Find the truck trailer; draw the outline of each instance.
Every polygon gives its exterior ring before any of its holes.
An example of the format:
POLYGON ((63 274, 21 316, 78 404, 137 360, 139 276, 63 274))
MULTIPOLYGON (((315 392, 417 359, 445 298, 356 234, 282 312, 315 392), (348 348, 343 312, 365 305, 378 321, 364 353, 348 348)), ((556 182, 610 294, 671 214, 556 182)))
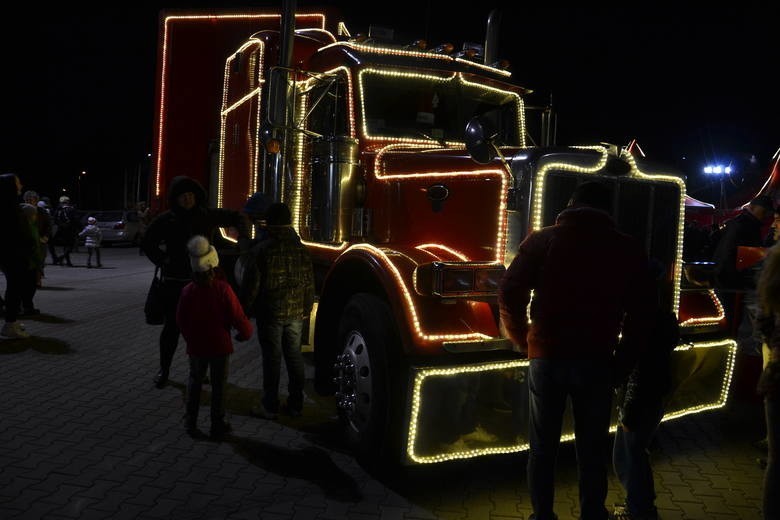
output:
MULTIPOLYGON (((641 240, 649 256, 664 266, 663 304, 678 315, 682 336, 674 354, 674 384, 664 421, 723 406, 726 402, 735 356, 735 343, 727 337, 723 309, 713 290, 687 280, 682 258, 686 192, 684 181, 674 174, 642 171, 626 149, 598 143, 559 147, 550 142, 549 120, 532 120, 528 88, 518 85, 496 52, 497 19, 489 17, 484 46, 391 41, 387 30, 354 35, 332 10, 296 10, 292 1, 281 9, 230 11, 163 11, 160 18, 154 170, 150 199, 158 210, 165 206, 167 184, 174 175, 187 174, 206 185, 214 206, 238 209, 258 190, 291 206, 294 226, 311 253, 315 270, 317 301, 308 322, 317 393, 334 396, 345 436, 360 456, 408 464, 423 464, 528 450, 527 360, 501 333, 497 309, 497 287, 521 240, 530 232, 553 223, 578 183, 596 179, 610 186, 617 227, 641 240), (532 137, 530 127, 542 129, 532 137)), ((570 419, 564 425, 566 440, 574 437, 570 419)))

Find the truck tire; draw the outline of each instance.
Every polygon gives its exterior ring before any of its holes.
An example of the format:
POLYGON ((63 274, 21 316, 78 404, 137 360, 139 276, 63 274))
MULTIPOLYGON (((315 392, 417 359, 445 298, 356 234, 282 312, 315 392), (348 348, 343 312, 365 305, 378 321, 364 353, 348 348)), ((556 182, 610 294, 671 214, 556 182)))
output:
POLYGON ((392 464, 400 460, 400 411, 404 393, 398 391, 399 374, 390 369, 390 360, 397 359, 398 345, 398 335, 392 319, 392 313, 388 304, 372 294, 358 293, 350 299, 341 317, 338 336, 341 353, 337 355, 334 367, 338 413, 344 428, 347 439, 359 458, 371 463, 392 464))

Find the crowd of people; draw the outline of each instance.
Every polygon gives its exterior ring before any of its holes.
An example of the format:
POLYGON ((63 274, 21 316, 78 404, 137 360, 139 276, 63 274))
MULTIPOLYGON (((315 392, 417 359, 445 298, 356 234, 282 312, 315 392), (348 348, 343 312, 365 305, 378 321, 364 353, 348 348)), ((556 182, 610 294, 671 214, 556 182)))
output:
MULTIPOLYGON (((527 474, 535 520, 556 519, 554 493, 555 465, 567 399, 572 405, 580 490, 580 510, 582 519, 657 520, 653 474, 648 451, 664 413, 664 401, 670 387, 671 353, 680 338, 676 315, 660 303, 658 282, 667 275, 660 263, 648 257, 639 241, 618 230, 611 216, 610 188, 596 181, 578 185, 555 224, 530 233, 521 244, 499 287, 499 312, 502 330, 529 359, 529 450, 527 474), (608 458, 625 490, 627 500, 612 511, 606 509, 608 458), (610 446, 609 427, 613 406, 618 406, 618 430, 610 446)), ((232 428, 225 417, 225 393, 234 341, 249 341, 256 326, 263 367, 263 390, 251 414, 273 420, 281 413, 296 417, 303 413, 304 364, 301 352, 303 321, 313 308, 315 287, 311 257, 293 227, 290 208, 258 192, 247 201, 243 212, 207 207, 204 187, 188 176, 174 177, 168 190, 169 208, 146 226, 140 250, 162 273, 165 318, 159 338, 159 369, 152 382, 159 388, 166 386, 180 335, 184 337, 189 363, 185 411, 185 431, 194 438, 204 437, 198 422, 201 388, 207 377, 212 390, 209 438, 220 441, 232 428), (232 228, 249 263, 239 287, 233 288, 221 266, 216 246, 220 228, 232 228), (279 402, 281 359, 285 360, 289 383, 286 403, 279 402)), ((739 216, 727 223, 714 251, 716 285, 722 295, 753 292, 756 298, 741 299, 765 351, 764 368, 756 390, 764 397, 768 448, 763 506, 765 519, 780 519, 777 460, 780 377, 780 251, 776 229, 771 230, 772 245, 758 277, 736 270, 737 247, 770 245, 760 231, 774 214, 773 200, 762 196, 751 201, 739 216)), ((0 264, 6 279, 4 337, 19 338, 30 336, 18 322, 18 315, 37 311, 32 300, 43 273, 43 258, 54 237, 65 237, 62 255, 51 253, 54 264, 72 265, 69 246, 74 235, 86 238, 89 267, 93 255, 100 268, 100 233, 92 221, 75 233, 62 219, 52 218, 34 191, 25 192, 21 205, 22 183, 16 175, 0 175, 0 240, 19 246, 1 249, 0 264)), ((67 213, 71 201, 62 196, 59 206, 67 213)), ((727 307, 728 317, 733 320, 737 309, 727 307)))
MULTIPOLYGON (((0 266, 7 281, 5 294, 0 299, 0 314, 4 315, 5 321, 0 336, 16 339, 24 339, 30 336, 25 327, 17 318, 40 315, 41 311, 34 303, 36 292, 43 284, 47 255, 51 258, 51 265, 75 267, 71 256, 82 239, 87 251, 87 268, 93 267, 92 259, 94 255, 96 268, 102 267, 100 252, 102 233, 94 217, 88 217, 85 226, 81 225, 79 212, 68 195, 59 196, 57 205, 53 208, 49 196, 41 196, 34 190, 22 191, 23 185, 19 176, 10 173, 0 175, 0 230, 5 246, 0 254, 0 266)), ((142 233, 151 216, 143 201, 137 209, 142 233)))
POLYGON ((263 365, 263 394, 252 414, 268 419, 275 418, 281 409, 292 416, 301 416, 303 405, 304 366, 301 350, 303 321, 311 310, 314 299, 314 285, 311 258, 291 224, 290 209, 283 203, 272 203, 266 198, 261 205, 259 196, 249 199, 244 213, 232 210, 207 208, 204 188, 191 177, 181 176, 173 179, 168 191, 169 210, 161 214, 148 225, 141 247, 143 252, 162 272, 165 317, 159 340, 159 370, 153 380, 158 389, 166 386, 180 333, 184 336, 190 361, 186 421, 187 433, 196 437, 201 435, 196 423, 201 384, 209 367, 212 393, 210 438, 220 439, 231 427, 224 419, 224 386, 227 380, 229 355, 233 350, 230 332, 232 327, 238 330, 237 340, 244 341, 251 336, 253 329, 246 316, 246 309, 253 308, 263 365), (214 247, 218 227, 235 229, 241 251, 251 251, 258 275, 252 300, 257 300, 257 305, 238 299, 219 266, 218 254, 214 247), (285 362, 289 378, 288 397, 283 407, 279 402, 278 391, 282 356, 285 362), (250 237, 250 224, 255 226, 255 240, 250 237))

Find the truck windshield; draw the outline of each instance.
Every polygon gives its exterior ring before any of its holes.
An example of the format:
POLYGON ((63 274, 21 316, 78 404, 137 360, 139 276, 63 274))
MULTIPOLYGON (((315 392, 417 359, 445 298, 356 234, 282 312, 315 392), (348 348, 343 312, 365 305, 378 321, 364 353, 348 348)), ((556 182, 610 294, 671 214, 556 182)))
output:
POLYGON ((495 141, 497 145, 521 146, 520 97, 514 92, 500 90, 464 80, 460 75, 451 73, 443 76, 414 74, 395 71, 372 71, 363 71, 360 77, 364 130, 368 137, 379 137, 463 142, 466 125, 471 117, 489 112, 499 133, 495 141))

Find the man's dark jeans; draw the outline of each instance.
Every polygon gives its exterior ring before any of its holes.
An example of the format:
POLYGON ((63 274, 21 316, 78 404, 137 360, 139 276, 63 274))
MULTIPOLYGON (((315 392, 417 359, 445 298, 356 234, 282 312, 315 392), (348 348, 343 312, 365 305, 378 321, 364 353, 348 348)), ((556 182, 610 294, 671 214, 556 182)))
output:
POLYGON ((263 387, 264 393, 262 401, 264 407, 270 412, 277 412, 279 408, 279 392, 281 361, 283 355, 288 375, 288 398, 287 403, 290 410, 300 412, 303 406, 304 370, 304 365, 301 346, 303 319, 281 321, 265 319, 257 317, 258 338, 261 347, 263 368, 263 387))
POLYGON ((607 464, 609 449, 609 428, 613 390, 611 364, 608 358, 581 360, 531 359, 529 368, 530 438, 530 451, 528 459, 528 484, 536 520, 554 519, 553 507, 554 491, 554 471, 561 435, 562 423, 567 397, 571 397, 575 428, 575 444, 578 466, 581 519, 586 520, 606 520, 608 516, 604 503, 607 495, 607 464))
POLYGON ((777 492, 780 487, 780 453, 777 451, 780 450, 780 399, 776 395, 771 398, 765 398, 765 405, 767 432, 768 448, 767 466, 765 471, 763 504, 764 512, 764 519, 769 520, 776 520, 780 519, 780 494, 777 492))

